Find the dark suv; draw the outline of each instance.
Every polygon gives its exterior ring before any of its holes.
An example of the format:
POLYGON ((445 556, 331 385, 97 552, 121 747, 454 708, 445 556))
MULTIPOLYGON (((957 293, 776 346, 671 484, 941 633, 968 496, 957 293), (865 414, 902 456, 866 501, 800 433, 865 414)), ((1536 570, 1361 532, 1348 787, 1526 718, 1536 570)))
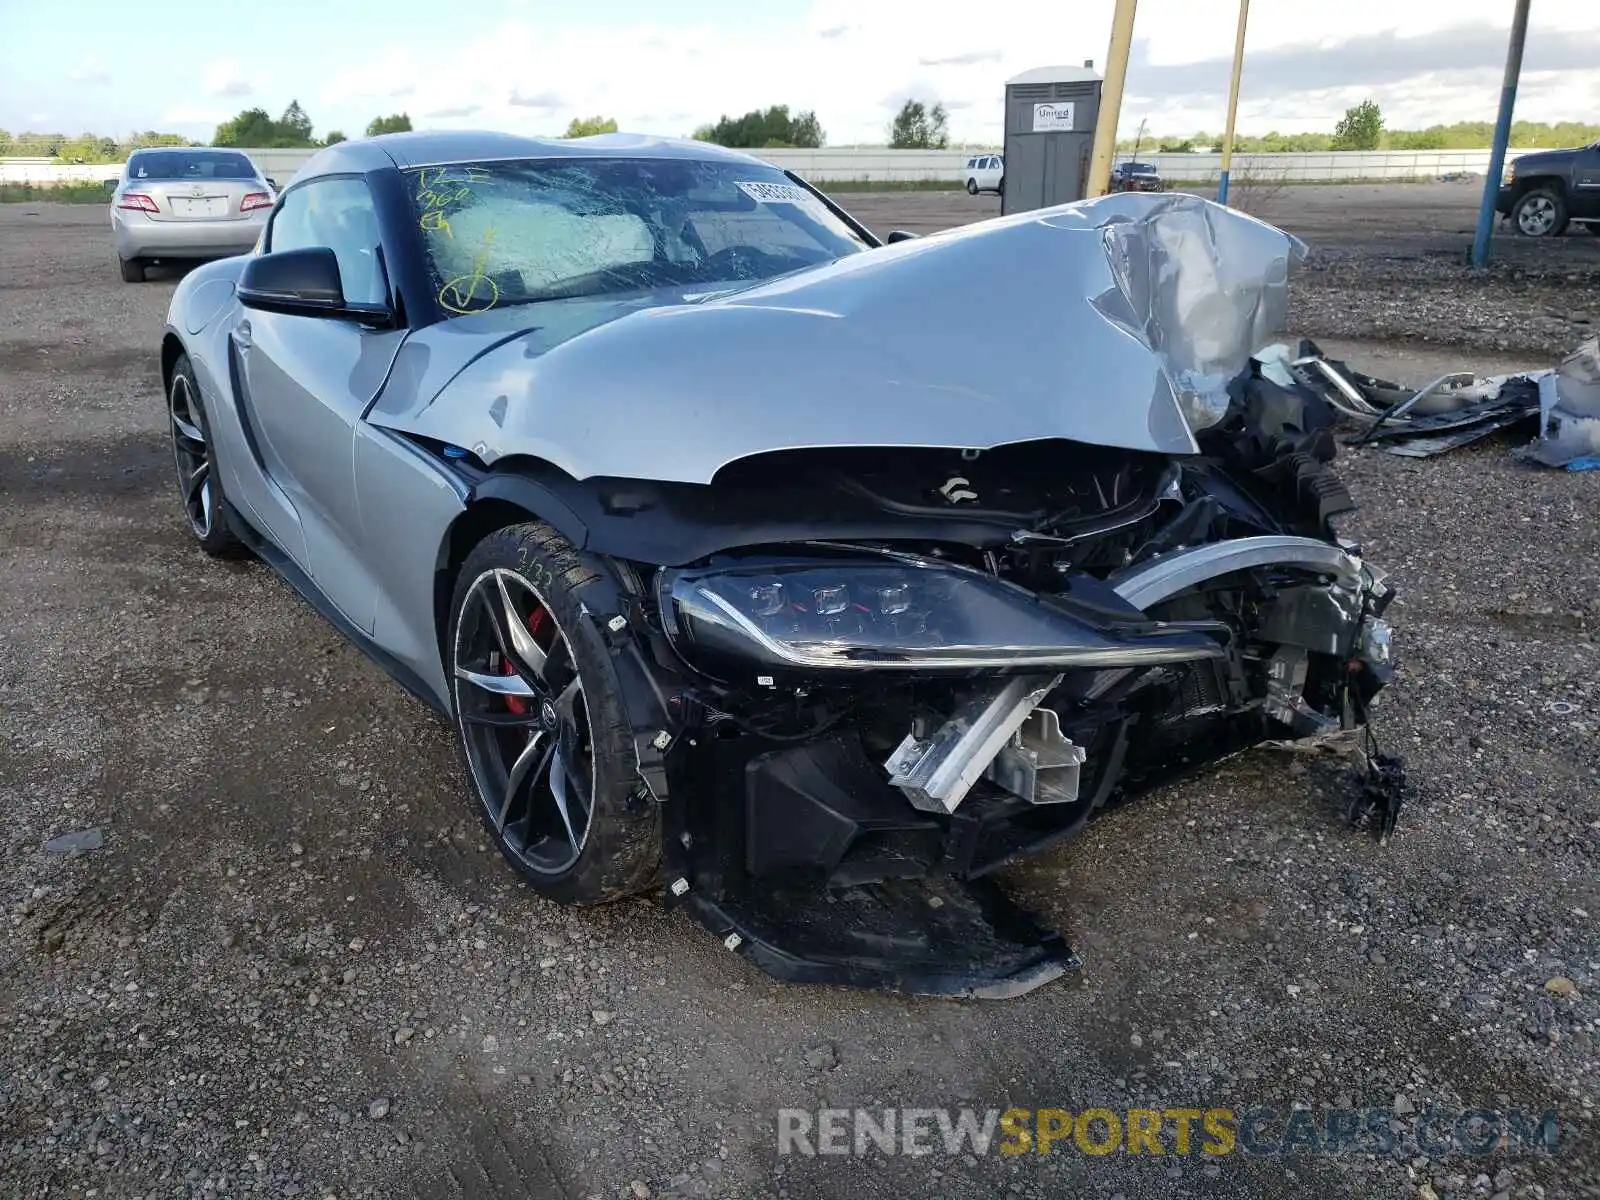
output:
POLYGON ((1497 210, 1509 218, 1516 232, 1533 237, 1558 237, 1571 222, 1584 225, 1592 233, 1600 233, 1600 141, 1583 148, 1524 153, 1513 161, 1509 181, 1499 190, 1497 210))
POLYGON ((1154 164, 1136 161, 1125 161, 1115 165, 1111 173, 1110 182, 1112 191, 1124 191, 1157 192, 1165 190, 1164 184, 1154 164))

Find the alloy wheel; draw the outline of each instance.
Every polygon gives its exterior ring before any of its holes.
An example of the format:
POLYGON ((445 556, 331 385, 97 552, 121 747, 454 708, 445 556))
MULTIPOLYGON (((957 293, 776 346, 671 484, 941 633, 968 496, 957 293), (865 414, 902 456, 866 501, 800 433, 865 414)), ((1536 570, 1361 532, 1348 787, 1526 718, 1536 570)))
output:
POLYGON ((535 874, 560 875, 575 866, 586 845, 595 804, 593 741, 587 699, 570 643, 543 597, 525 576, 508 568, 491 568, 475 578, 462 603, 453 648, 453 684, 461 737, 480 802, 508 851, 535 874))
POLYGON ((215 517, 215 501, 211 455, 205 434, 205 427, 188 376, 179 372, 174 376, 169 394, 169 413, 180 496, 189 523, 196 536, 203 540, 211 533, 215 517))
POLYGON ((1550 231, 1556 221, 1556 210, 1554 202, 1548 196, 1536 195, 1524 201, 1518 213, 1518 227, 1527 236, 1542 236, 1550 231))

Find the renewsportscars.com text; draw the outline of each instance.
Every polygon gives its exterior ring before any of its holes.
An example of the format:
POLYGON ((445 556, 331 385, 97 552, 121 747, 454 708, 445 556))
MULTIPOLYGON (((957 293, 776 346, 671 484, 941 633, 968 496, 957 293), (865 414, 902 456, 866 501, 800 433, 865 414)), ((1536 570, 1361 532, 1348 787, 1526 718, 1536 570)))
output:
POLYGON ((1557 1112, 1429 1108, 1409 1123, 1398 1122, 1389 1109, 1211 1108, 1060 1109, 869 1108, 779 1109, 777 1115, 777 1147, 779 1155, 928 1155, 1047 1154, 1058 1151, 1096 1155, 1272 1155, 1391 1154, 1398 1148, 1434 1156, 1551 1153, 1561 1144, 1563 1131, 1557 1112))

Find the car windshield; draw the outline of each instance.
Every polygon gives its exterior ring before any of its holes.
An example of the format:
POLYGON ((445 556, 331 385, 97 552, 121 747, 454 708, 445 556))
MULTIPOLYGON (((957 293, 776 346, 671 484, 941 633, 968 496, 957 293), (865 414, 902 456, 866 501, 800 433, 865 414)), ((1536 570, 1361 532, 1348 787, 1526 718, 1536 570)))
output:
POLYGON ((680 159, 639 159, 582 157, 454 164, 406 171, 428 265, 440 305, 450 313, 474 313, 506 305, 674 288, 703 290, 742 287, 866 249, 868 244, 812 194, 775 169, 764 165, 680 159))
POLYGON ((129 160, 128 178, 155 181, 190 179, 252 179, 257 175, 250 159, 242 154, 179 150, 138 153, 129 160))

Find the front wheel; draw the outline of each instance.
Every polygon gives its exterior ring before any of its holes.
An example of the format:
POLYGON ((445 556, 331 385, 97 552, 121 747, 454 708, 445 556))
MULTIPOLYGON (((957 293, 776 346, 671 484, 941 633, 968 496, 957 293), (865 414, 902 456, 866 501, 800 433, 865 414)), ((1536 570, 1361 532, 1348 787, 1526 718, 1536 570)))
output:
POLYGON ((458 747, 484 823, 501 852, 537 891, 561 903, 590 906, 640 892, 654 883, 660 866, 660 809, 638 776, 631 734, 608 650, 583 613, 583 598, 599 578, 560 535, 540 522, 505 527, 482 540, 464 562, 454 589, 447 646, 458 747))
POLYGON ((224 495, 217 471, 210 430, 193 367, 186 353, 175 361, 168 389, 168 413, 180 501, 191 531, 203 552, 214 557, 242 557, 248 550, 234 532, 232 508, 224 495))
POLYGON ((1551 189, 1539 189, 1527 192, 1516 202, 1511 215, 1513 224, 1519 234, 1530 237, 1558 237, 1567 225, 1567 213, 1564 199, 1559 192, 1551 189))

